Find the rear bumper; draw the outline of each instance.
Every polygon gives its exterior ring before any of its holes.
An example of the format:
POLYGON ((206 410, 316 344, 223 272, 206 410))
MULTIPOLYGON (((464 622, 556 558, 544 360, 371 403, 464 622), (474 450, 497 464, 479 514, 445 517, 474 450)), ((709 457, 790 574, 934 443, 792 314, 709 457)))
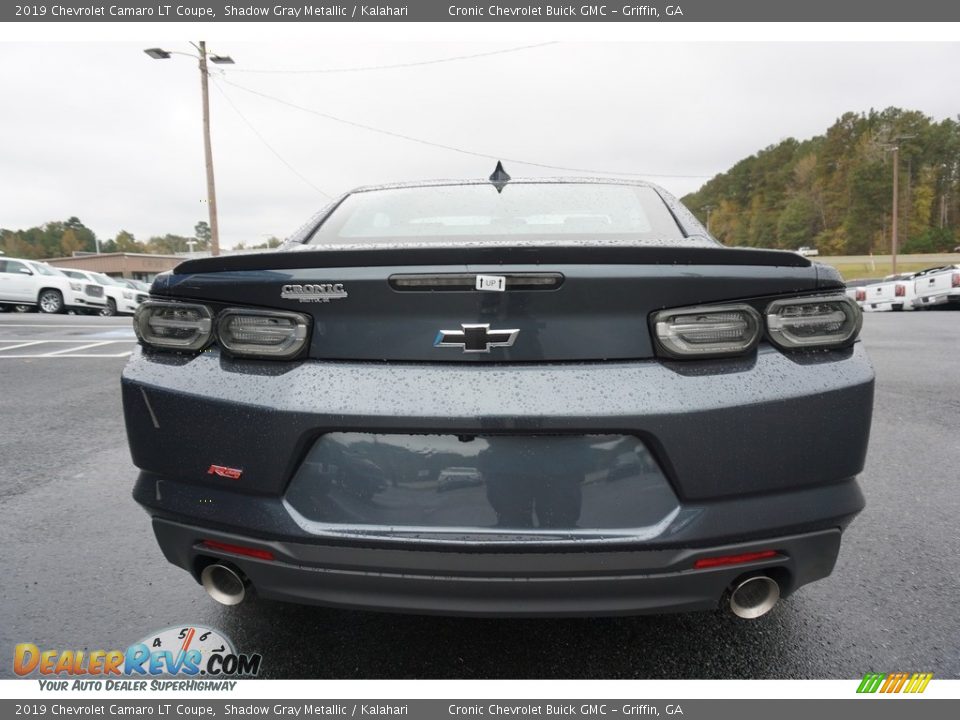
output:
MULTIPOLYGON (((364 362, 240 362, 210 351, 191 358, 135 352, 122 376, 123 405, 133 461, 141 470, 133 495, 150 515, 166 558, 197 576, 201 565, 221 556, 200 546, 205 539, 271 550, 274 562, 231 557, 263 596, 302 602, 420 612, 484 614, 628 613, 713 608, 734 579, 746 572, 771 569, 781 574, 784 593, 829 574, 836 558, 840 532, 865 505, 855 477, 863 467, 872 411, 873 371, 860 344, 848 350, 790 357, 766 347, 753 358, 685 363, 646 361, 537 365, 392 364, 364 362), (639 438, 655 460, 674 506, 649 532, 603 531, 472 532, 470 528, 367 526, 340 515, 330 523, 304 522, 290 493, 293 479, 320 437, 343 432, 392 434, 579 435, 612 434, 639 438), (752 551, 776 549, 778 557, 760 564, 694 572, 696 557, 752 551), (209 473, 211 465, 242 470, 238 478, 209 473)), ((387 493, 372 500, 384 507, 387 493)))
POLYGON ((915 300, 915 305, 921 307, 926 307, 947 304, 960 303, 960 290, 953 290, 934 295, 928 295, 920 296, 915 300))
POLYGON ((529 551, 524 553, 380 549, 255 540, 244 536, 157 519, 152 522, 157 539, 168 560, 197 576, 204 565, 215 560, 233 566, 246 575, 257 594, 268 599, 346 608, 430 614, 520 616, 642 614, 716 609, 738 578, 762 573, 776 579, 784 596, 798 587, 830 575, 837 557, 841 534, 838 528, 760 541, 693 549, 629 550, 566 553, 529 551), (778 552, 774 558, 730 567, 693 569, 697 558, 771 550, 778 552), (207 549, 199 543, 205 539, 269 550, 276 558, 271 562, 207 549))

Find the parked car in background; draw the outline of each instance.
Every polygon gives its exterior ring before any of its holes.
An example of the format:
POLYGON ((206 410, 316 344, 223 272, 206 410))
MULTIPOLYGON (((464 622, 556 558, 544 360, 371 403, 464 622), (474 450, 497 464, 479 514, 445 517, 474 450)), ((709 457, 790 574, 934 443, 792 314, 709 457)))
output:
POLYGON ((145 293, 149 293, 150 283, 144 282, 139 280, 124 278, 114 278, 118 281, 135 290, 145 293))
POLYGON ((870 279, 853 279, 845 281, 845 293, 847 297, 859 303, 866 299, 865 286, 877 281, 870 279))
POLYGON ((916 296, 915 307, 927 308, 939 305, 960 303, 960 265, 948 265, 924 270, 916 274, 914 278, 914 285, 916 296))
POLYGON ((914 281, 915 273, 904 273, 906 274, 890 275, 880 281, 875 281, 871 284, 864 286, 864 296, 862 300, 857 298, 864 310, 869 311, 901 311, 914 309, 915 296, 914 281))
POLYGON ((715 609, 722 605, 743 618, 757 618, 795 590, 832 573, 844 530, 865 504, 856 477, 863 467, 871 421, 874 374, 858 336, 862 317, 836 270, 791 252, 722 247, 680 202, 661 189, 643 182, 568 179, 510 181, 499 167, 489 181, 433 182, 358 189, 341 198, 278 251, 189 260, 158 276, 133 322, 140 344, 122 373, 122 398, 133 463, 140 469, 133 496, 146 509, 165 558, 187 571, 216 601, 235 606, 253 589, 263 598, 347 607, 458 614, 596 615, 715 609))
POLYGON ((801 255, 806 257, 810 257, 819 256, 819 252, 817 248, 806 246, 798 248, 797 252, 801 255))
POLYGON ((102 287, 106 300, 104 305, 98 313, 103 316, 112 316, 120 314, 133 314, 140 302, 148 297, 148 293, 143 293, 132 289, 123 283, 102 273, 85 270, 81 270, 70 268, 60 268, 69 277, 95 283, 102 287))
POLYGON ((17 308, 36 307, 40 312, 52 314, 75 310, 101 309, 105 303, 103 291, 97 283, 82 279, 72 279, 58 269, 39 261, 2 257, 0 261, 0 304, 17 308))

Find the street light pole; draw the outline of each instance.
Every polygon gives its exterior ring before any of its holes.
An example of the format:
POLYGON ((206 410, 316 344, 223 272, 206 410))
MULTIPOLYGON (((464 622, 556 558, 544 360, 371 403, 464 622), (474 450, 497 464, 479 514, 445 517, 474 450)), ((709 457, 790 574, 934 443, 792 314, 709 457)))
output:
MULTIPOLYGON (((209 224, 211 233, 211 254, 215 256, 220 254, 219 234, 210 127, 209 95, 208 86, 208 55, 205 41, 201 41, 194 46, 200 54, 196 56, 189 53, 167 51, 160 48, 150 48, 143 51, 152 59, 168 59, 173 55, 185 55, 196 58, 199 62, 201 78, 203 130, 209 224)), ((209 61, 218 64, 234 64, 232 57, 213 54, 209 56, 209 61)))
POLYGON ((201 77, 203 125, 206 178, 210 229, 211 233, 211 253, 214 257, 220 254, 219 237, 215 186, 210 128, 207 55, 205 41, 199 41, 199 48, 200 55, 199 62, 201 77))

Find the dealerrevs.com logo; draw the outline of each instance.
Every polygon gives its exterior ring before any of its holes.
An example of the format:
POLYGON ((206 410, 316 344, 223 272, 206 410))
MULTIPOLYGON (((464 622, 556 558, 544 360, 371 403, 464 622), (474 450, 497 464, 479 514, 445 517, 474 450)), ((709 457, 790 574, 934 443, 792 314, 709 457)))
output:
POLYGON ((196 680, 202 677, 204 681, 175 684, 151 680, 148 689, 232 689, 236 682, 221 682, 226 678, 254 677, 259 673, 262 659, 261 654, 238 654, 230 640, 220 631, 200 626, 173 627, 151 634, 123 650, 75 650, 43 649, 32 643, 17 644, 14 653, 14 672, 21 677, 37 675, 48 680, 40 680, 45 689, 147 690, 149 682, 135 678, 175 677, 196 680), (68 676, 75 680, 52 680, 57 676, 68 676))

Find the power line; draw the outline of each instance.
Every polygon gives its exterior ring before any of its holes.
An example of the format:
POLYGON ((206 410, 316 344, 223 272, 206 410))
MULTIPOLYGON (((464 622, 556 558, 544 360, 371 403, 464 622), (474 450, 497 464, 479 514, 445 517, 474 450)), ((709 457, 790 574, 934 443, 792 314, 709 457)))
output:
POLYGON ((242 120, 270 152, 294 174, 318 193, 332 200, 333 196, 318 187, 301 173, 280 155, 246 117, 227 94, 220 86, 218 81, 213 83, 217 90, 242 120))
POLYGON ((387 70, 417 67, 486 57, 529 50, 556 44, 556 41, 552 41, 492 51, 418 61, 390 64, 336 68, 306 69, 259 69, 231 68, 230 72, 269 74, 329 74, 387 70))
POLYGON ((642 177, 700 179, 712 177, 711 175, 671 174, 661 173, 646 173, 604 170, 554 165, 513 158, 507 156, 484 153, 424 139, 346 119, 327 113, 298 105, 289 101, 236 84, 224 78, 222 82, 240 90, 325 119, 372 132, 466 155, 492 160, 498 160, 537 168, 579 173, 621 176, 642 177))

